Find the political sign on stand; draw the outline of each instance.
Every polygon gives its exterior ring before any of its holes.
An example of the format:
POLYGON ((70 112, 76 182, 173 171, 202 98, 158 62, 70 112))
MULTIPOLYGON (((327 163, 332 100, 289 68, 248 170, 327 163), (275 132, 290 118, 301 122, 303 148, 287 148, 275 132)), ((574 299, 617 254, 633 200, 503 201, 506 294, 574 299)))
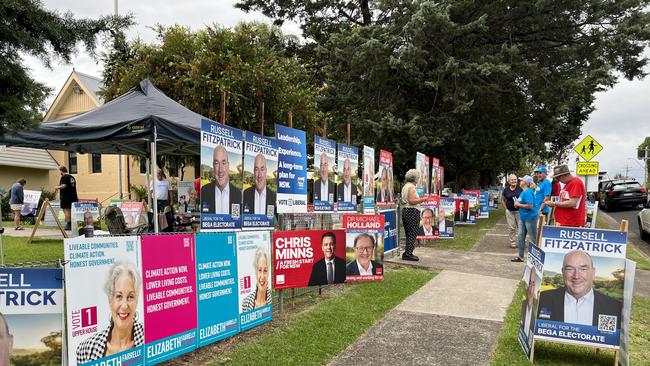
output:
POLYGON ((241 332, 270 321, 272 317, 272 264, 270 236, 269 231, 251 231, 249 232, 238 232, 236 243, 237 247, 238 289, 238 296, 240 327, 241 332))
POLYGON ((490 192, 486 191, 481 191, 480 193, 479 204, 479 213, 478 218, 489 218, 490 202, 490 192))
POLYGON ((236 237, 234 232, 228 233, 202 233, 196 234, 197 291, 198 317, 197 338, 199 347, 233 336, 239 332, 238 285, 236 247, 236 237))
POLYGON ((473 192, 466 194, 461 194, 459 198, 467 199, 469 207, 469 214, 468 218, 465 223, 468 224, 475 224, 479 213, 479 196, 481 195, 473 192))
POLYGON ((385 225, 384 236, 384 254, 392 252, 399 248, 399 232, 397 216, 397 210, 385 210, 379 212, 384 218, 385 225))
POLYGON ((454 237, 455 216, 457 203, 455 198, 445 197, 440 197, 439 201, 437 217, 438 219, 438 238, 443 239, 453 239, 454 237))
MULTIPOLYGON (((43 226, 53 227, 57 225, 55 218, 50 210, 45 210, 43 221, 43 226)), ((49 201, 49 204, 54 212, 57 218, 61 221, 65 218, 62 216, 63 212, 60 206, 60 201, 49 201)))
POLYGON ((393 158, 392 153, 384 150, 380 150, 379 169, 379 186, 377 187, 376 198, 376 206, 381 207, 393 207, 396 205, 394 197, 393 176, 393 158))
POLYGON ((430 193, 440 195, 442 187, 441 184, 441 173, 442 167, 439 166, 439 159, 432 156, 431 161, 431 174, 430 193))
POLYGON ((518 340, 528 358, 531 358, 537 308, 539 301, 539 291, 541 287, 542 281, 545 254, 541 249, 531 242, 528 246, 528 254, 523 279, 526 285, 526 294, 521 306, 521 318, 519 325, 518 340))
POLYGON ((313 195, 314 212, 325 212, 330 213, 334 212, 334 204, 336 201, 336 194, 334 174, 334 170, 336 150, 336 142, 319 136, 315 136, 314 147, 314 172, 313 195))
POLYGON ((306 141, 306 135, 304 131, 291 128, 281 125, 275 123, 275 130, 278 147, 278 167, 277 190, 277 213, 307 213, 307 195, 308 191, 307 182, 307 164, 306 141))
POLYGON ((199 207, 200 207, 198 197, 199 195, 195 188, 194 181, 179 181, 177 184, 177 196, 178 208, 179 212, 184 213, 189 213, 200 212, 199 207))
POLYGON ((4 335, 0 340, 4 352, 0 354, 3 363, 14 365, 62 364, 60 352, 54 355, 55 348, 61 351, 63 312, 64 297, 62 268, 0 268, 0 289, 3 299, 0 303, 0 313, 3 317, 6 328, 1 331, 4 335), (9 350, 5 348, 10 341, 8 334, 13 335, 13 343, 9 350))
POLYGON ((145 350, 146 364, 156 364, 194 350, 197 346, 197 308, 195 252, 194 234, 175 234, 173 235, 150 235, 141 237, 143 283, 144 290, 145 350))
POLYGON ((385 232, 385 228, 384 216, 380 215, 356 214, 343 214, 343 227, 346 233, 346 281, 350 282, 361 281, 366 281, 383 280, 383 263, 384 245, 383 241, 385 232))
POLYGON ((311 230, 307 231, 275 231, 273 237, 274 289, 294 288, 341 283, 345 282, 346 276, 346 238, 344 230, 311 230))
POLYGON ((243 172, 242 156, 243 152, 243 134, 241 130, 217 123, 204 118, 201 122, 201 168, 202 182, 209 182, 201 185, 200 203, 201 215, 201 231, 226 231, 241 228, 241 216, 243 172))
POLYGON ((38 208, 38 204, 41 196, 42 191, 27 190, 23 190, 23 206, 21 210, 21 215, 24 216, 32 215, 35 216, 38 208))
POLYGON ((596 227, 596 220, 598 212, 598 202, 590 201, 588 200, 585 202, 586 206, 586 222, 585 227, 594 228, 596 227))
POLYGON ((337 212, 356 212, 357 208, 358 198, 360 197, 359 186, 358 168, 359 164, 359 155, 357 147, 352 146, 339 143, 337 153, 338 183, 336 189, 336 206, 337 212))
POLYGON ((129 228, 137 226, 143 224, 147 224, 147 219, 145 215, 143 202, 122 201, 118 203, 118 206, 122 212, 125 220, 126 226, 129 228))
POLYGON ((620 343, 621 315, 624 294, 625 260, 627 233, 610 230, 549 226, 543 226, 541 235, 540 248, 545 252, 544 273, 536 322, 535 339, 543 339, 561 342, 617 349, 620 343), (583 306, 573 307, 565 307, 565 301, 577 301, 583 306))
POLYGON ((375 156, 374 149, 365 145, 363 148, 363 157, 364 161, 363 170, 363 210, 367 213, 374 213, 376 204, 375 199, 374 179, 375 173, 375 156))
POLYGON ((273 229, 275 220, 278 164, 278 147, 276 139, 246 131, 245 136, 246 142, 244 148, 244 183, 242 225, 242 229, 273 229))
POLYGON ((420 214, 420 222, 416 239, 421 240, 425 240, 434 239, 440 235, 436 223, 438 220, 437 216, 440 197, 436 195, 430 195, 427 201, 421 203, 420 214))
POLYGON ((459 225, 474 224, 475 222, 473 218, 470 218, 470 199, 475 197, 472 195, 459 195, 461 196, 454 197, 455 201, 455 215, 454 217, 455 225, 459 225))
POLYGON ((416 169, 419 173, 419 178, 416 184, 416 191, 418 196, 422 197, 427 195, 430 193, 429 188, 430 179, 429 178, 429 157, 417 151, 416 156, 416 169))
POLYGON ((81 365, 101 365, 116 364, 145 365, 144 347, 146 318, 144 314, 144 301, 141 265, 140 238, 135 236, 113 237, 98 237, 88 238, 81 236, 64 240, 64 255, 67 262, 65 273, 68 364, 72 366, 81 365), (132 335, 132 347, 108 351, 109 339, 116 340, 118 330, 132 335))

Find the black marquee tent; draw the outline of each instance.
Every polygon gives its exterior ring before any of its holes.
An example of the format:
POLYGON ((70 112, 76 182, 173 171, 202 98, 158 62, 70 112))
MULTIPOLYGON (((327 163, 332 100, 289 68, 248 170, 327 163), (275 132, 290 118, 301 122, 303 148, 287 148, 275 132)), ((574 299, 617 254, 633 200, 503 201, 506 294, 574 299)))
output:
POLYGON ((121 96, 93 110, 69 118, 42 124, 34 130, 16 131, 5 131, 4 136, 0 136, 0 144, 16 146, 68 151, 80 153, 122 154, 146 156, 152 154, 151 143, 156 142, 156 153, 167 155, 199 155, 201 122, 204 117, 184 107, 167 96, 153 85, 149 80, 145 79, 140 84, 121 96))
MULTIPOLYGON (((157 154, 170 155, 200 155, 200 140, 201 122, 204 117, 184 107, 167 96, 153 85, 149 80, 145 78, 139 85, 117 98, 93 110, 68 118, 42 124, 34 130, 16 131, 6 131, 0 137, 0 144, 15 146, 67 151, 82 153, 117 154, 129 154, 149 157, 155 163, 157 154)), ((153 200, 154 213, 157 211, 157 201, 153 200)), ((158 223, 155 219, 155 231, 158 232, 158 223)))

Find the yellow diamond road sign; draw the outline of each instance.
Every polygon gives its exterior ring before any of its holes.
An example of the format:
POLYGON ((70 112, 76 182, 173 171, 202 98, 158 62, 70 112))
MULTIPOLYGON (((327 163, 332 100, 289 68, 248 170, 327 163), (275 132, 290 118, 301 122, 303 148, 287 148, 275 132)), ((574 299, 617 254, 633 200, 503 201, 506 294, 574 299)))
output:
POLYGON ((598 143, 595 139, 588 134, 574 149, 585 161, 589 161, 597 155, 604 147, 598 143))

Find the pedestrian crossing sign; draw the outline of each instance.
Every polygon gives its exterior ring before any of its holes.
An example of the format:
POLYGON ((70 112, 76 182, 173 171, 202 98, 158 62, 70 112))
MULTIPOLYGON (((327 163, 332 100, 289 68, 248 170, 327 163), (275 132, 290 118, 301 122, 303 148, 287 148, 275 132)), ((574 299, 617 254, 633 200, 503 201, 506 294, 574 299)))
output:
POLYGON ((592 136, 588 135, 573 149, 586 161, 589 161, 597 155, 604 147, 596 141, 592 136))

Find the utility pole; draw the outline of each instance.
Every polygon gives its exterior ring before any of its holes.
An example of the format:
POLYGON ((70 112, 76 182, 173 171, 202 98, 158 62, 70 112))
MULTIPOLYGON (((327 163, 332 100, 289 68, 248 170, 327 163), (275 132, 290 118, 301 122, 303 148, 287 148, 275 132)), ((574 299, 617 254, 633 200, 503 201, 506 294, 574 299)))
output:
POLYGON ((644 163, 644 186, 647 186, 648 170, 648 163, 649 153, 650 147, 646 147, 642 150, 644 150, 644 159, 643 157, 644 163))

